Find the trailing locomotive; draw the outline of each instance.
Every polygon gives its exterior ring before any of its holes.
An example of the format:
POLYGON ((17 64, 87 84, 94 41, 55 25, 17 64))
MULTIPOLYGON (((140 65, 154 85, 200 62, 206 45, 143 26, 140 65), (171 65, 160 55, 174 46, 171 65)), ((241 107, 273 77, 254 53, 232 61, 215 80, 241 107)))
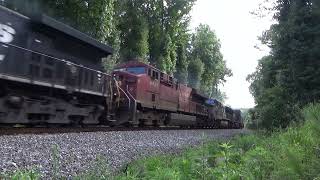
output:
POLYGON ((99 42, 72 28, 45 15, 41 15, 30 18, 0 6, 0 124, 22 124, 29 125, 48 124, 71 125, 105 124, 112 126, 171 126, 190 127, 243 128, 243 123, 241 117, 241 112, 224 106, 219 102, 201 95, 198 91, 178 82, 175 78, 164 73, 152 66, 137 61, 133 61, 117 66, 111 75, 104 73, 101 60, 112 54, 112 48, 99 42))
POLYGON ((115 68, 113 75, 116 79, 117 87, 122 90, 114 90, 118 93, 115 101, 116 107, 114 117, 116 120, 114 125, 126 124, 134 126, 172 126, 195 127, 218 128, 242 128, 243 124, 240 110, 234 110, 229 107, 225 107, 218 101, 214 99, 210 99, 200 94, 197 90, 180 83, 174 78, 162 72, 154 67, 138 61, 131 61, 120 65, 115 68))

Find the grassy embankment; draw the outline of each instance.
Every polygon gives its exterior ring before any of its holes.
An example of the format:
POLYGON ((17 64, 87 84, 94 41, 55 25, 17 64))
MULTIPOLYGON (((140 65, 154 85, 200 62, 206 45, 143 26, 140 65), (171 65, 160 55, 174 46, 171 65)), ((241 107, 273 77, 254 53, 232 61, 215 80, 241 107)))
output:
MULTIPOLYGON (((97 168, 90 173, 76 178, 77 179, 320 179, 320 104, 316 105, 311 105, 305 108, 302 112, 306 121, 302 124, 293 126, 284 131, 275 132, 270 135, 261 134, 249 135, 235 138, 228 142, 211 142, 203 145, 196 149, 190 149, 178 156, 170 155, 166 155, 143 159, 132 163, 127 167, 125 171, 115 177, 111 177, 109 173, 102 168, 97 168)), ((27 177, 29 172, 22 173, 18 172, 12 178, 27 177)))

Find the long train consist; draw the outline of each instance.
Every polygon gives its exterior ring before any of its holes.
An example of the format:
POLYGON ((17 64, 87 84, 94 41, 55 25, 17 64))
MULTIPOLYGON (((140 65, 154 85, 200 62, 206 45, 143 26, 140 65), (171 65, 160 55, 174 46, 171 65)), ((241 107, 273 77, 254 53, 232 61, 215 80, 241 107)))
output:
POLYGON ((0 6, 0 124, 53 125, 94 125, 101 124, 113 126, 166 126, 228 128, 243 128, 243 123, 240 110, 236 110, 223 106, 219 101, 205 97, 196 90, 178 82, 172 77, 149 65, 136 61, 131 61, 117 66, 111 75, 104 73, 101 61, 112 54, 112 48, 99 42, 72 28, 45 15, 41 15, 30 18, 8 9, 0 6))

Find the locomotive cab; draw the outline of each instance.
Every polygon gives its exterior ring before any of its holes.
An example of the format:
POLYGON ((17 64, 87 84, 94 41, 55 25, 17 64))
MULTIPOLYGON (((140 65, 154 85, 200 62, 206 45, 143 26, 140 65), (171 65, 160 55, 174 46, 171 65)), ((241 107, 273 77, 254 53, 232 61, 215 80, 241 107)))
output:
POLYGON ((152 101, 156 101, 156 97, 153 97, 151 94, 146 94, 147 91, 151 91, 154 92, 154 96, 158 93, 159 89, 158 91, 160 81, 160 77, 161 73, 157 70, 148 65, 141 62, 135 61, 131 61, 120 65, 115 68, 113 72, 113 76, 115 77, 118 87, 121 91, 119 95, 123 98, 127 96, 140 103, 144 102, 148 102, 148 100, 152 101))
POLYGON ((146 68, 137 66, 138 67, 131 67, 117 68, 113 71, 113 75, 119 88, 121 88, 122 93, 120 94, 125 96, 125 92, 128 95, 133 96, 130 98, 136 98, 136 90, 139 77, 140 76, 146 75, 146 68))
POLYGON ((116 120, 117 118, 117 125, 122 124, 130 124, 137 125, 136 118, 136 111, 139 101, 137 92, 139 92, 141 82, 146 78, 147 74, 147 67, 142 64, 135 62, 129 63, 122 64, 116 67, 113 71, 113 75, 115 82, 115 92, 114 105, 116 110, 115 115, 116 120))

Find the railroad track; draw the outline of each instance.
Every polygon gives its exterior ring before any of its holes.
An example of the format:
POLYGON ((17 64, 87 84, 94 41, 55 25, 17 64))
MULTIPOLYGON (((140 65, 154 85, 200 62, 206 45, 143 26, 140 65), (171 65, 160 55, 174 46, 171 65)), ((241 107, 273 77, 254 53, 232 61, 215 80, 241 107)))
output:
POLYGON ((30 134, 52 134, 71 133, 92 132, 102 132, 121 131, 135 131, 166 130, 187 130, 208 129, 214 129, 212 128, 192 128, 170 127, 112 127, 107 126, 103 127, 0 127, 0 136, 5 135, 9 135, 30 134))

